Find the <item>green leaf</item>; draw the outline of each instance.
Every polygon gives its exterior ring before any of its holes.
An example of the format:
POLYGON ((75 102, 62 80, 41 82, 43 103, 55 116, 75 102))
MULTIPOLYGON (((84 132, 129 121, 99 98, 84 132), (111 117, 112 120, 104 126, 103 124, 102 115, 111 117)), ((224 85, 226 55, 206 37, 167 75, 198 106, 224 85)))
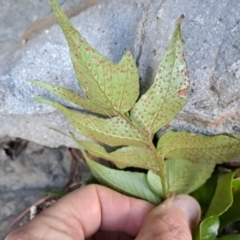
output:
POLYGON ((116 190, 125 194, 143 199, 155 204, 159 204, 161 201, 159 196, 158 196, 150 190, 147 182, 146 175, 144 173, 124 171, 111 169, 106 167, 91 160, 86 156, 85 155, 89 168, 90 168, 92 173, 97 180, 101 183, 116 190))
MULTIPOLYGON (((198 188, 206 182, 206 181, 211 175, 214 169, 215 165, 205 164, 199 164, 191 162, 187 160, 181 159, 169 159, 165 162, 164 167, 168 191, 178 194, 188 194, 192 192, 198 188)), ((160 177, 152 171, 149 171, 147 175, 149 185, 152 190, 156 193, 162 195, 162 187, 160 183, 160 177)))
POLYGON ((206 213, 210 205, 216 189, 218 177, 219 174, 216 170, 212 175, 206 182, 206 183, 196 190, 190 194, 193 197, 197 200, 201 207, 202 217, 205 216, 206 213))
POLYGON ((145 137, 140 133, 136 129, 136 128, 131 125, 124 119, 120 117, 115 117, 107 119, 100 118, 93 116, 84 114, 67 108, 58 103, 50 101, 45 99, 39 98, 35 98, 35 100, 52 106, 61 112, 67 117, 69 121, 75 128, 78 132, 90 138, 112 146, 127 145, 139 146, 143 146, 147 145, 147 137, 145 137))
POLYGON ((60 191, 56 190, 54 191, 44 191, 43 194, 48 195, 54 196, 61 197, 65 196, 67 193, 67 192, 59 190, 60 191))
POLYGON ((96 106, 86 98, 82 97, 75 93, 67 89, 61 87, 46 83, 36 80, 29 80, 29 82, 30 82, 41 87, 50 91, 64 99, 77 105, 81 107, 91 111, 95 113, 98 113, 103 115, 107 115, 107 116, 111 114, 111 109, 107 110, 106 108, 105 110, 96 106))
POLYGON ((229 224, 236 221, 240 220, 240 180, 239 178, 232 180, 232 186, 233 202, 231 206, 220 218, 220 229, 222 229, 228 225, 229 224))
POLYGON ((75 30, 65 14, 60 8, 56 0, 50 0, 53 10, 65 36, 69 46, 73 65, 80 87, 85 90, 86 95, 91 102, 98 107, 108 111, 110 108, 112 111, 110 115, 116 115, 116 112, 124 113, 130 110, 138 98, 139 92, 139 77, 137 68, 134 60, 129 50, 125 53, 119 63, 115 64, 107 60, 89 45, 79 32, 75 30))
POLYGON ((205 136, 200 134, 196 134, 184 132, 177 132, 169 131, 163 135, 160 139, 158 143, 157 150, 159 155, 165 158, 186 159, 198 163, 205 163, 214 164, 226 162, 230 161, 234 159, 240 155, 240 141, 234 138, 225 135, 209 136, 205 136))
POLYGON ((147 181, 150 189, 156 194, 162 197, 163 197, 163 191, 162 187, 161 180, 158 174, 157 175, 154 171, 150 170, 149 170, 147 174, 147 181))
POLYGON ((151 150, 147 148, 133 147, 123 147, 110 153, 105 150, 105 148, 93 142, 85 141, 78 140, 77 143, 85 148, 88 152, 94 156, 98 157, 103 158, 112 162, 119 167, 123 168, 130 167, 134 167, 146 169, 158 170, 158 165, 156 162, 155 156, 151 150))
POLYGON ((239 170, 236 170, 236 171, 220 176, 218 182, 216 190, 209 208, 204 219, 203 220, 200 225, 199 230, 197 234, 197 238, 195 239, 202 240, 214 240, 218 233, 219 227, 220 226, 219 217, 220 216, 231 206, 233 201, 232 190, 232 181, 234 177, 239 170))
POLYGON ((218 238, 218 240, 240 240, 240 234, 231 234, 218 238))
POLYGON ((154 82, 146 93, 142 95, 139 101, 135 105, 131 111, 131 118, 141 126, 143 127, 149 132, 153 134, 172 120, 180 110, 184 107, 186 103, 186 99, 187 91, 189 86, 189 82, 186 64, 183 57, 183 48, 180 25, 184 17, 181 17, 178 22, 176 28, 169 46, 161 62, 156 76, 154 82))
POLYGON ((197 233, 198 235, 192 239, 197 240, 214 240, 218 233, 219 225, 219 220, 217 216, 213 216, 213 217, 208 218, 201 222, 200 227, 200 232, 197 233))
POLYGON ((95 177, 92 176, 82 184, 82 186, 86 186, 92 184, 99 184, 99 183, 95 177))
POLYGON ((205 218, 210 217, 216 215, 220 215, 228 209, 232 202, 232 183, 233 179, 235 176, 239 171, 240 170, 235 170, 234 172, 228 173, 221 176, 219 178, 215 194, 214 195, 211 204, 205 217, 205 218))

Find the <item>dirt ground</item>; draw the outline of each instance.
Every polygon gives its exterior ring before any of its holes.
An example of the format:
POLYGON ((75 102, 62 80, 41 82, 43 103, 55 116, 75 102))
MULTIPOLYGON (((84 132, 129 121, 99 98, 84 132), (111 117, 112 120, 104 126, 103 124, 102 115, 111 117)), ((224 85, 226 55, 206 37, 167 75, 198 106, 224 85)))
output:
POLYGON ((50 148, 26 141, 26 140, 5 137, 0 139, 0 209, 0 239, 4 239, 10 229, 3 233, 2 231, 14 221, 17 221, 11 229, 11 230, 26 222, 35 215, 34 210, 38 212, 45 208, 52 203, 52 199, 56 199, 56 197, 46 197, 46 191, 56 191, 63 190, 67 192, 79 187, 91 176, 89 171, 79 151, 75 149, 71 149, 64 147, 54 148, 50 148), (30 208, 33 213, 30 214, 30 208), (25 211, 25 215, 21 213, 25 211), (20 218, 18 222, 16 219, 20 218))

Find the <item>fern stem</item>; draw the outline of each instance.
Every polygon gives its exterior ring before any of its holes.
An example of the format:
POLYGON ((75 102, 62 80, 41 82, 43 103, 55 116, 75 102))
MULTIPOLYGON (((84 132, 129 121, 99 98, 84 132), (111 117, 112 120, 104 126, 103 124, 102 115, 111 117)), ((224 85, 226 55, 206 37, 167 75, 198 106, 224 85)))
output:
MULTIPOLYGON (((140 132, 143 136, 147 134, 144 130, 145 129, 143 129, 135 124, 133 123, 135 122, 132 122, 131 118, 128 116, 124 114, 119 113, 119 117, 121 117, 127 121, 130 125, 140 132)), ((151 145, 150 143, 149 146, 151 145)))
POLYGON ((154 152, 155 156, 156 162, 158 162, 159 166, 159 174, 161 181, 163 193, 163 197, 165 200, 168 196, 168 193, 165 179, 164 162, 164 158, 161 157, 160 160, 157 155, 156 149, 152 141, 152 134, 150 133, 145 132, 142 128, 138 126, 131 121, 130 117, 119 113, 119 116, 126 120, 129 124, 139 131, 144 135, 148 135, 149 148, 154 152))

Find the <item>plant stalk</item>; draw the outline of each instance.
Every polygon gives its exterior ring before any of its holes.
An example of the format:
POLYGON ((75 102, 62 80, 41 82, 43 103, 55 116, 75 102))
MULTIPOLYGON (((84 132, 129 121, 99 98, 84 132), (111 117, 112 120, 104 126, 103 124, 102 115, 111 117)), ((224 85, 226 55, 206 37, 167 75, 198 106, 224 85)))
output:
MULTIPOLYGON (((155 157, 157 161, 159 164, 159 174, 161 181, 163 193, 163 198, 166 199, 167 199, 168 195, 168 193, 165 179, 164 162, 164 158, 161 157, 159 162, 159 159, 156 152, 156 149, 152 141, 152 134, 149 134, 149 138, 148 136, 149 142, 149 146, 151 150, 155 153, 155 157)), ((127 116, 123 114, 119 114, 119 116, 121 116, 123 118, 130 124, 138 130, 144 135, 145 133, 145 131, 136 125, 132 123, 131 119, 127 116)))

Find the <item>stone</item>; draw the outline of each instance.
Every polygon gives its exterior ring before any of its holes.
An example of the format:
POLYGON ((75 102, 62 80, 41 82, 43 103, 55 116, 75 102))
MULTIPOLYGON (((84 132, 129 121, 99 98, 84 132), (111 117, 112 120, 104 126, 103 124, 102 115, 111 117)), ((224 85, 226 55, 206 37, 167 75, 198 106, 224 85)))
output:
MULTIPOLYGON (((139 68, 142 92, 147 90, 154 78, 157 68, 172 35, 176 21, 183 13, 186 19, 182 25, 185 57, 188 67, 191 83, 187 104, 171 124, 171 128, 207 134, 215 134, 225 132, 231 133, 240 131, 240 122, 239 101, 240 91, 239 83, 240 77, 240 41, 239 37, 240 29, 240 2, 236 0, 203 1, 145 0, 114 0, 95 0, 90 7, 80 8, 84 10, 71 19, 74 25, 88 41, 91 45, 110 60, 118 62, 126 49, 131 51, 139 68)), ((49 17, 51 11, 46 1, 23 0, 32 4, 32 10, 21 8, 23 3, 15 3, 14 10, 9 0, 5 4, 0 19, 5 19, 0 34, 6 41, 0 45, 6 51, 0 51, 1 68, 0 83, 0 136, 8 135, 28 139, 47 146, 56 147, 61 145, 70 146, 76 146, 73 141, 48 128, 54 127, 67 133, 71 128, 64 117, 52 108, 35 102, 32 97, 40 96, 58 101, 64 104, 69 105, 57 97, 29 83, 27 79, 38 79, 50 83, 68 88, 80 94, 84 94, 78 87, 70 59, 67 45, 59 26, 55 25, 51 27, 51 18, 43 27, 35 24, 21 39, 21 43, 16 46, 16 41, 29 23, 37 19, 49 17)), ((66 9, 77 6, 85 2, 75 0, 71 5, 69 0, 63 2, 66 9)))

